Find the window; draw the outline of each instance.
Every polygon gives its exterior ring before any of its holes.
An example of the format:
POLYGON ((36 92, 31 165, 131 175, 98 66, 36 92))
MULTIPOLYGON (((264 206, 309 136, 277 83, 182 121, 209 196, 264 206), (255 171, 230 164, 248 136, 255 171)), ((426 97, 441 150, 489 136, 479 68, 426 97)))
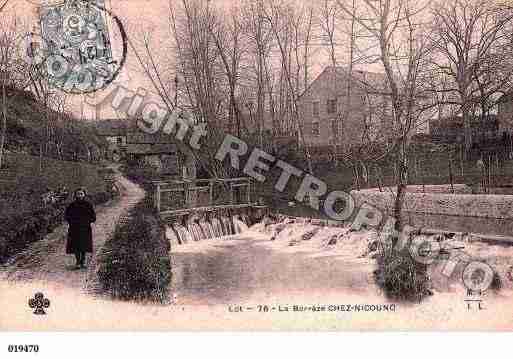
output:
POLYGON ((121 145, 123 141, 122 142, 122 137, 117 137, 117 144, 120 145, 121 145))
POLYGON ((331 99, 327 101, 327 112, 328 114, 332 114, 336 113, 337 109, 337 100, 335 99, 331 99))
POLYGON ((315 136, 320 136, 320 131, 319 122, 312 122, 312 135, 315 136))
POLYGON ((313 116, 318 117, 319 115, 319 102, 317 101, 312 103, 313 107, 313 116))

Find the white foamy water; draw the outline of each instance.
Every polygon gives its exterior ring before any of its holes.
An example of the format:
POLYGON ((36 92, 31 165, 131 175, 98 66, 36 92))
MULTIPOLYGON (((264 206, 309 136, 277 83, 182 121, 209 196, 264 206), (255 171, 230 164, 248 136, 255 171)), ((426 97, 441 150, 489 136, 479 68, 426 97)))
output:
POLYGON ((235 234, 239 234, 244 232, 248 230, 248 225, 236 216, 233 216, 232 220, 235 232, 235 234))
POLYGON ((199 224, 205 235, 207 239, 210 239, 215 237, 211 223, 207 221, 200 221, 199 224))
POLYGON ((222 226, 220 221, 217 217, 213 217, 211 221, 214 233, 215 238, 217 238, 223 236, 223 231, 222 226))
POLYGON ((222 218, 221 216, 221 221, 223 225, 223 234, 225 235, 229 235, 234 234, 232 223, 228 217, 223 216, 222 218))

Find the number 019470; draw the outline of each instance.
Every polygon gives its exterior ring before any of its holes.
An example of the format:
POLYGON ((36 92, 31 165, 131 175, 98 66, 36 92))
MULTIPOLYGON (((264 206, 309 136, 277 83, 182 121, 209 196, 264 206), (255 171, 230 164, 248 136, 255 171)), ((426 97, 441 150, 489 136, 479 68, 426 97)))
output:
POLYGON ((39 352, 39 346, 37 345, 8 345, 8 352, 39 352))

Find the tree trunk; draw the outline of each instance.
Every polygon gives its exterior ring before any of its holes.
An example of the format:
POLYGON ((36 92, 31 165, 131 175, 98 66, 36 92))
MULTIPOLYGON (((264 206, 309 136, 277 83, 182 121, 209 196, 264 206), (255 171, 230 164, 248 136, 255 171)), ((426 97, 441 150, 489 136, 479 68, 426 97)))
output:
MULTIPOLYGON (((404 200, 406 192, 406 185, 401 178, 398 183, 397 188, 397 192, 394 205, 394 218, 396 219, 395 226, 395 230, 400 233, 402 231, 403 225, 401 215, 402 209, 404 204, 404 200)), ((395 247, 395 240, 393 244, 395 247)), ((400 179, 402 176, 399 176, 400 179)))
MULTIPOLYGON (((395 230, 399 233, 401 233, 403 226, 401 214, 404 204, 405 194, 406 196, 407 180, 408 170, 406 160, 406 154, 405 143, 403 142, 399 151, 399 160, 396 166, 398 174, 397 185, 397 192, 394 205, 394 216, 396 220, 395 225, 395 230)), ((393 244, 395 246, 396 239, 393 244)))
POLYGON ((7 126, 7 109, 6 96, 5 81, 2 81, 2 125, 0 139, 0 169, 2 168, 3 162, 3 155, 5 143, 6 134, 7 126))
POLYGON ((454 193, 453 175, 452 166, 452 159, 450 159, 449 162, 449 176, 451 188, 451 193, 454 193))
POLYGON ((472 141, 471 120, 469 111, 468 106, 468 101, 467 97, 464 97, 464 103, 462 109, 462 114, 464 129, 464 135, 465 155, 465 159, 470 159, 471 150, 472 146, 472 141))
POLYGON ((39 173, 42 174, 43 166, 43 144, 41 141, 40 145, 39 156, 39 173))

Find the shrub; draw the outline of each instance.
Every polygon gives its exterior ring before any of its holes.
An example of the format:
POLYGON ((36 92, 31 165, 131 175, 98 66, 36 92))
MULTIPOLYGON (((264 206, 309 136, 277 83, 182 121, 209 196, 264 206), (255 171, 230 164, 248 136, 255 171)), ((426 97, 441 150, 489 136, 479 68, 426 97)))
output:
POLYGON ((113 235, 105 244, 100 253, 98 261, 99 265, 98 276, 103 290, 115 298, 127 300, 135 300, 165 302, 168 297, 171 278, 171 267, 169 254, 170 248, 169 242, 166 238, 163 225, 154 212, 144 202, 135 206, 130 213, 127 221, 118 224, 113 235))
POLYGON ((385 296, 393 300, 419 302, 428 295, 431 294, 430 288, 430 280, 427 271, 427 265, 414 260, 409 251, 408 247, 399 251, 387 246, 382 246, 378 245, 379 249, 376 259, 378 267, 374 274, 377 285, 384 291, 385 296))

